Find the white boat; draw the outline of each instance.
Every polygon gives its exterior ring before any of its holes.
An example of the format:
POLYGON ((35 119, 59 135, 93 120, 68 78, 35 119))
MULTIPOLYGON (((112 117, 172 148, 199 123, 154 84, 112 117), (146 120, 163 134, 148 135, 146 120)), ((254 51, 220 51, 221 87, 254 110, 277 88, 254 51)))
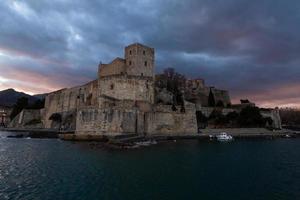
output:
POLYGON ((233 140, 233 137, 230 135, 224 132, 221 133, 217 135, 216 136, 217 140, 220 141, 229 141, 233 140))
POLYGON ((154 140, 148 140, 150 141, 145 141, 135 142, 136 145, 141 146, 145 146, 154 145, 158 143, 154 140))

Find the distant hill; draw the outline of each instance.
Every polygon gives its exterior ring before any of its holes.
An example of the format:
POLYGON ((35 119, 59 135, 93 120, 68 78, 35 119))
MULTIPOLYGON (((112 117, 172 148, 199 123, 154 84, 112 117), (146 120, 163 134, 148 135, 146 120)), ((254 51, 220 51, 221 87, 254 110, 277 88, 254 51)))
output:
POLYGON ((32 96, 34 97, 41 100, 45 98, 47 94, 48 93, 43 93, 45 94, 37 94, 32 96))
POLYGON ((24 97, 28 98, 28 100, 30 104, 35 102, 35 101, 39 99, 43 99, 46 95, 47 94, 43 94, 33 95, 34 96, 25 93, 16 91, 13 89, 8 89, 6 90, 0 91, 0 105, 5 106, 7 106, 11 107, 12 106, 16 103, 19 98, 24 97))

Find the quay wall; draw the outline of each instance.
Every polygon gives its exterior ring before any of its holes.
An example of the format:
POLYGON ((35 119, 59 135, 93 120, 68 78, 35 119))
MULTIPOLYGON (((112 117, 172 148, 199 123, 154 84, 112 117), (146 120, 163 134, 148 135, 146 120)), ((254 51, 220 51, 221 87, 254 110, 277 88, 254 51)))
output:
POLYGON ((98 134, 112 136, 116 135, 137 134, 146 136, 151 135, 191 135, 197 133, 197 122, 195 112, 195 108, 191 107, 186 108, 185 112, 181 112, 179 106, 177 111, 172 111, 169 106, 162 106, 156 107, 155 105, 152 109, 145 112, 139 109, 135 108, 124 109, 120 108, 109 108, 103 109, 83 108, 78 111, 76 122, 76 134, 98 134))

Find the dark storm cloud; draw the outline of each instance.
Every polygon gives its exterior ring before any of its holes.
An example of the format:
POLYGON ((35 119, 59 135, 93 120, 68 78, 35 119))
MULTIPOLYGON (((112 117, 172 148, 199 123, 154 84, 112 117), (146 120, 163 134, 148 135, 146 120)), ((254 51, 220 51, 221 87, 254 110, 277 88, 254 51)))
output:
POLYGON ((300 99, 300 94, 295 96, 295 91, 283 88, 298 88, 300 78, 300 28, 298 24, 300 20, 300 2, 296 0, 225 0, 170 0, 162 1, 158 0, 120 1, 108 0, 96 1, 64 0, 40 1, 30 0, 26 1, 5 1, 0 3, 0 89, 7 87, 15 87, 35 93, 76 85, 95 78, 99 61, 108 62, 116 56, 123 56, 123 47, 133 42, 141 42, 156 48, 157 69, 159 73, 164 67, 173 67, 190 77, 203 77, 209 85, 214 85, 231 91, 234 99, 245 97, 255 100, 264 105, 273 105, 274 97, 281 100, 276 102, 281 105, 288 104, 293 104, 300 99), (27 77, 23 77, 20 73, 30 74, 32 84, 27 77), (36 86, 36 82, 44 78, 43 84, 36 86), (262 94, 268 94, 267 98, 262 94))

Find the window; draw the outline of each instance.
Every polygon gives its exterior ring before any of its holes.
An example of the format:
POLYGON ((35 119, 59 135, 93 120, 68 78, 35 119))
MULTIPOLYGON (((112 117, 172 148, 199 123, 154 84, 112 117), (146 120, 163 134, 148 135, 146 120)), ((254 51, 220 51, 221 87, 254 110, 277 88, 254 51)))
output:
POLYGON ((114 88, 114 84, 111 84, 110 87, 111 90, 115 89, 114 88))
POLYGON ((144 74, 142 72, 141 74, 142 78, 144 74))
POLYGON ((143 54, 144 56, 146 53, 144 49, 143 54))
POLYGON ((144 64, 144 66, 147 66, 147 61, 145 61, 144 64))
POLYGON ((131 63, 133 62, 129 61, 129 65, 133 64, 131 63))
POLYGON ((129 54, 132 55, 132 51, 130 49, 129 54))

